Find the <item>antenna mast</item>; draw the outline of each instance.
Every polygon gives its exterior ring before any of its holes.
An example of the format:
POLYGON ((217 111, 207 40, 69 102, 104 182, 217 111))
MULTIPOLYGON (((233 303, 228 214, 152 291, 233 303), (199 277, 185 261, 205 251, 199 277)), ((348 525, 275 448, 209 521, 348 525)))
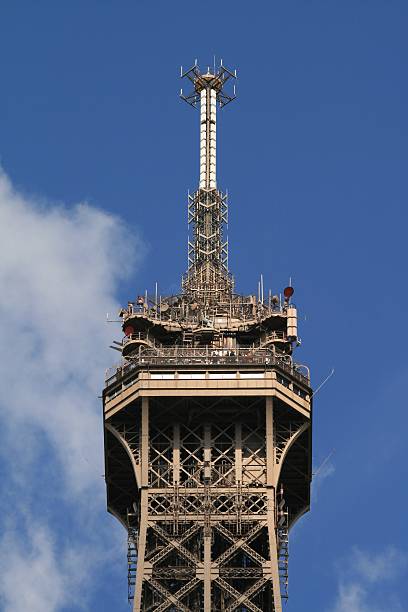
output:
POLYGON ((218 69, 202 73, 197 64, 180 76, 189 81, 194 89, 185 96, 181 90, 181 98, 194 107, 200 107, 200 157, 199 188, 188 199, 188 222, 192 229, 192 238, 188 244, 188 270, 183 280, 183 289, 192 299, 211 303, 229 298, 233 290, 233 280, 228 271, 228 240, 224 235, 228 217, 228 208, 227 195, 217 189, 216 164, 216 143, 217 105, 221 108, 235 99, 235 84, 229 92, 232 81, 236 79, 236 74, 221 65, 218 69))

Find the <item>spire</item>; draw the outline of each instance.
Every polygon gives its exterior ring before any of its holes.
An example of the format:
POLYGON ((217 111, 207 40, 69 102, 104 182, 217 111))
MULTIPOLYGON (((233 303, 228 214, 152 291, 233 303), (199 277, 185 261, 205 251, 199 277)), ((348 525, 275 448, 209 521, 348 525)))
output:
POLYGON ((188 222, 192 229, 192 240, 189 240, 188 257, 189 264, 187 274, 183 280, 183 288, 186 293, 191 293, 195 300, 208 302, 221 300, 232 292, 233 281, 228 272, 228 240, 224 238, 224 230, 228 220, 228 209, 227 196, 217 189, 216 164, 216 137, 217 105, 221 108, 235 99, 235 84, 231 92, 227 91, 227 82, 235 80, 237 76, 222 65, 211 72, 209 68, 205 74, 201 72, 196 62, 193 67, 185 73, 181 72, 181 77, 189 80, 193 87, 193 91, 185 96, 181 90, 181 97, 193 107, 200 107, 200 165, 198 190, 189 196, 188 209, 188 222))

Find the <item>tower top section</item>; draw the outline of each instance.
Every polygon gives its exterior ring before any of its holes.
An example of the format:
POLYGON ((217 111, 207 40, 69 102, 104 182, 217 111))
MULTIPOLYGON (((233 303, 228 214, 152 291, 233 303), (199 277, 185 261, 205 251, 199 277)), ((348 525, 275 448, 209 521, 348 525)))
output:
POLYGON ((192 90, 186 96, 181 89, 181 98, 192 106, 200 108, 200 155, 199 188, 189 199, 189 224, 192 229, 192 238, 189 242, 188 255, 188 270, 183 282, 183 289, 197 299, 206 301, 225 297, 231 293, 233 286, 232 279, 228 273, 228 241, 223 235, 228 219, 227 197, 217 190, 216 132, 217 120, 217 106, 222 107, 236 98, 234 81, 237 75, 222 65, 211 72, 209 67, 206 73, 202 73, 196 64, 186 72, 181 71, 181 77, 187 79, 192 86, 192 90))
POLYGON ((227 82, 229 86, 237 77, 236 70, 233 72, 226 68, 222 63, 218 69, 213 68, 211 73, 209 66, 206 73, 201 73, 196 60, 195 65, 184 73, 181 67, 181 78, 185 78, 189 80, 193 87, 193 91, 186 95, 183 94, 183 90, 181 90, 181 98, 196 108, 200 100, 201 91, 206 90, 213 89, 216 93, 217 100, 220 106, 224 106, 236 98, 235 85, 232 85, 232 89, 227 88, 227 82))
POLYGON ((300 342, 297 331, 297 310, 291 299, 294 292, 290 281, 282 296, 268 291, 264 294, 263 274, 259 279, 257 294, 241 295, 235 291, 233 278, 228 269, 228 242, 226 235, 228 216, 227 196, 217 188, 215 173, 215 149, 216 111, 235 98, 234 82, 235 74, 224 67, 203 72, 195 65, 182 75, 193 89, 190 93, 181 97, 191 105, 199 107, 200 135, 200 180, 197 189, 188 195, 188 222, 190 228, 188 246, 188 269, 182 280, 182 291, 176 295, 161 296, 156 285, 155 296, 139 293, 135 302, 129 302, 127 309, 121 309, 119 315, 123 320, 122 356, 129 362, 144 367, 148 364, 169 365, 180 358, 191 367, 194 363, 200 368, 214 360, 221 367, 241 361, 248 364, 268 365, 279 361, 292 372, 294 367, 292 359, 293 350, 300 342))

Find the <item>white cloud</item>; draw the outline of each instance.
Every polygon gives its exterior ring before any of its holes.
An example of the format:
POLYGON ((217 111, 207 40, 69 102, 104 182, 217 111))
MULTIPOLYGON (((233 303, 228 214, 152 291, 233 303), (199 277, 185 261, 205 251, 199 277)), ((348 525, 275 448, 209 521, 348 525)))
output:
POLYGON ((0 548, 0 591, 3 595, 2 610, 6 612, 23 612, 27 610, 34 612, 53 612, 59 608, 62 602, 66 605, 75 605, 80 606, 80 586, 88 574, 84 565, 84 556, 79 552, 72 550, 57 551, 54 539, 48 529, 33 522, 29 531, 24 533, 24 542, 18 532, 8 532, 3 541, 0 548))
POLYGON ((356 571, 368 582, 384 581, 393 580, 403 573, 407 566, 408 557, 407 554, 393 547, 389 547, 381 553, 376 555, 367 554, 356 547, 353 552, 353 559, 356 571))
POLYGON ((105 351, 115 330, 104 323, 107 311, 115 312, 114 290, 116 282, 123 274, 130 252, 128 245, 132 243, 118 219, 87 205, 79 205, 71 210, 59 206, 49 207, 28 200, 17 193, 3 173, 0 177, 0 241, 1 247, 0 270, 0 314, 1 376, 8 384, 3 388, 2 411, 5 423, 16 435, 16 428, 26 436, 32 434, 30 442, 35 445, 36 428, 46 433, 60 461, 66 483, 71 489, 78 491, 92 484, 96 465, 101 465, 100 406, 96 400, 103 380, 103 372, 111 357, 105 351))
POLYGON ((366 602, 367 594, 365 589, 360 585, 356 583, 349 583, 345 584, 340 584, 339 589, 337 602, 332 612, 376 612, 372 607, 368 607, 366 602))
POLYGON ((0 171, 0 330, 2 395, 0 401, 1 451, 7 482, 1 504, 3 540, 0 546, 1 594, 7 612, 17 612, 24 609, 53 611, 60 609, 68 592, 75 594, 82 584, 77 579, 74 560, 81 558, 82 564, 93 555, 85 548, 96 545, 86 528, 88 514, 74 509, 88 507, 94 524, 104 511, 103 458, 100 395, 104 370, 118 354, 106 350, 118 329, 105 323, 106 313, 118 310, 115 295, 117 284, 135 263, 135 246, 140 254, 144 250, 138 236, 130 236, 118 218, 85 204, 68 208, 43 202, 22 195, 15 190, 6 176, 0 171), (71 542, 61 536, 54 519, 58 512, 60 517, 65 513, 74 524, 71 542), (19 516, 21 521, 37 524, 37 531, 17 529, 13 521, 19 516), (41 524, 38 519, 39 512, 46 515, 41 524), (19 575, 24 588, 18 586, 19 575), (56 546, 59 558, 56 563, 56 546))
POLYGON ((330 612, 401 612, 403 608, 396 598, 392 588, 387 590, 387 584, 397 580, 405 571, 407 567, 408 554, 393 547, 376 554, 370 554, 357 548, 353 549, 345 564, 345 568, 341 573, 336 602, 330 612))

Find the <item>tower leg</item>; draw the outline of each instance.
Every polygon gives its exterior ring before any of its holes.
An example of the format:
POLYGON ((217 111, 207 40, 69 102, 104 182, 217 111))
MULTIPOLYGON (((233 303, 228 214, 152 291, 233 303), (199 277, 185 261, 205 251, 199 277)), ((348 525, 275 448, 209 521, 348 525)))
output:
POLYGON ((274 431, 274 422, 273 397, 267 397, 265 401, 266 456, 267 466, 267 521, 270 551, 271 569, 271 575, 273 590, 274 612, 282 612, 278 559, 277 542, 275 525, 276 521, 275 519, 276 515, 275 508, 276 499, 275 456, 274 431))
POLYGON ((271 488, 267 493, 268 497, 268 513, 267 520, 270 551, 271 563, 271 574, 273 589, 274 612, 282 612, 281 593, 278 563, 277 548, 277 543, 275 527, 275 497, 274 492, 271 488))
POLYGON ((134 595, 133 612, 140 612, 142 609, 142 595, 143 581, 145 577, 144 567, 144 563, 146 546, 147 524, 148 494, 147 489, 142 489, 141 494, 141 508, 139 534, 139 542, 137 554, 137 565, 135 589, 134 595))
POLYGON ((143 581, 145 577, 144 564, 148 523, 148 480, 149 438, 149 402, 148 398, 143 397, 141 408, 141 426, 140 447, 141 469, 141 502, 140 513, 139 542, 137 556, 137 565, 135 589, 134 597, 133 612, 140 612, 142 609, 142 597, 143 581))

